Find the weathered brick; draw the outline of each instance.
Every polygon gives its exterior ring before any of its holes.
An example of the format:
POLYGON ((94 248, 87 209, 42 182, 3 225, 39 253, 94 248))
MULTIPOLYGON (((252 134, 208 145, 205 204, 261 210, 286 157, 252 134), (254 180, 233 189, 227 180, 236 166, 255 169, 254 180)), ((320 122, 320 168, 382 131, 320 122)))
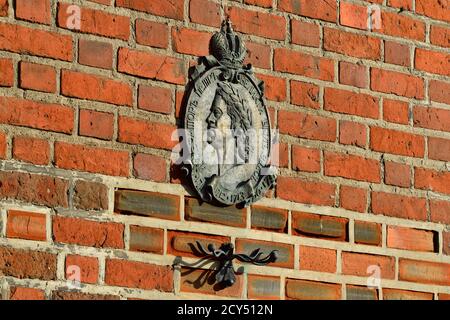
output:
POLYGON ((329 184, 329 183, 309 181, 298 178, 284 177, 279 177, 277 181, 277 197, 283 199, 302 203, 311 204, 333 206, 335 203, 335 185, 329 184))
POLYGON ((322 215, 300 212, 292 212, 292 230, 294 235, 314 237, 338 241, 347 241, 348 219, 322 215))
POLYGON ((378 292, 376 289, 360 286, 347 285, 346 288, 346 296, 347 300, 378 300, 378 292))
POLYGON ((307 270, 320 272, 331 273, 336 273, 337 255, 336 250, 330 249, 319 248, 306 246, 299 246, 300 253, 299 258, 300 266, 300 270, 307 270))
POLYGON ((446 194, 450 194, 450 172, 446 171, 439 171, 423 168, 415 167, 414 172, 415 170, 414 185, 416 188, 429 190, 446 194))
POLYGON ((398 194, 392 194, 381 192, 372 192, 371 195, 372 200, 371 205, 371 209, 373 213, 377 214, 381 214, 394 217, 408 219, 416 220, 420 220, 427 221, 426 199, 400 195, 398 194))
POLYGON ((94 147, 90 147, 78 144, 73 144, 62 142, 56 142, 54 147, 55 159, 55 165, 60 168, 98 173, 116 176, 129 176, 129 154, 125 151, 118 151, 111 149, 107 149, 94 147))
POLYGON ((68 207, 68 189, 69 185, 68 180, 42 175, 38 175, 26 173, 1 171, 0 174, 0 199, 13 199, 30 203, 49 206, 50 207, 68 207))
POLYGON ((284 11, 292 13, 298 15, 304 16, 315 19, 318 19, 331 22, 336 22, 337 18, 337 5, 334 1, 320 0, 313 2, 306 0, 280 0, 278 3, 278 9, 284 11))
POLYGON ((62 243, 74 244, 91 247, 102 248, 124 248, 124 242, 123 237, 124 229, 124 225, 122 224, 110 222, 99 222, 69 217, 54 216, 52 221, 53 227, 53 237, 54 241, 62 243))
POLYGON ((328 176, 336 176, 355 180, 371 182, 381 182, 380 173, 380 164, 378 160, 365 158, 361 156, 346 154, 335 153, 326 151, 324 158, 324 173, 328 176))
POLYGON ((391 71, 379 69, 371 68, 371 89, 375 91, 386 93, 390 93, 411 98, 420 99, 424 99, 424 80, 418 77, 412 76, 407 74, 391 71))
POLYGON ((343 61, 339 62, 339 82, 342 84, 353 86, 360 88, 366 88, 369 82, 368 79, 368 71, 367 67, 363 65, 355 64, 343 61))
POLYGON ((174 27, 172 29, 172 46, 175 51, 180 53, 193 55, 198 56, 207 56, 209 52, 209 44, 211 37, 210 33, 206 32, 198 31, 186 28, 174 27))
MULTIPOLYGON (((442 200, 440 200, 430 199, 429 203, 430 209, 431 221, 438 223, 442 223, 450 225, 450 202, 442 200)), ((450 247, 448 249, 450 252, 450 247)))
POLYGON ((292 145, 292 169, 295 170, 310 172, 319 172, 321 167, 320 162, 321 158, 321 154, 320 150, 316 149, 303 147, 295 145, 292 145))
POLYGON ((129 238, 130 246, 130 250, 133 251, 150 252, 159 254, 163 254, 164 244, 164 229, 159 229, 134 225, 130 225, 130 240, 129 238))
POLYGON ((45 300, 45 293, 43 290, 34 288, 16 287, 11 287, 10 289, 10 293, 9 300, 45 300))
POLYGON ((52 131, 64 133, 71 133, 73 129, 74 117, 74 113, 72 108, 63 105, 42 103, 29 100, 25 100, 13 97, 0 97, 0 123, 18 126, 22 126, 49 131, 52 131))
POLYGON ((365 189, 354 187, 349 186, 341 185, 340 190, 340 206, 346 209, 359 212, 365 212, 367 205, 367 192, 365 189))
POLYGON ((320 100, 319 93, 319 87, 316 85, 292 80, 290 83, 291 103, 295 105, 316 109, 319 109, 319 98, 320 100))
POLYGON ((0 16, 4 17, 8 16, 9 3, 8 0, 0 0, 0 16))
POLYGON ((283 209, 271 208, 259 206, 252 206, 251 211, 251 227, 256 229, 279 232, 283 232, 287 231, 288 211, 283 209))
POLYGON ((13 86, 14 82, 14 67, 12 59, 0 58, 0 87, 9 87, 13 86))
POLYGON ((20 87, 24 89, 28 89, 45 92, 51 93, 55 93, 56 89, 56 73, 55 69, 51 66, 25 62, 21 60, 20 65, 20 87))
POLYGON ((389 161, 385 161, 385 176, 384 180, 386 184, 403 187, 409 188, 411 184, 411 167, 408 165, 389 161))
POLYGON ((51 0, 16 0, 15 5, 15 14, 17 18, 24 20, 46 24, 50 24, 51 20, 51 0))
POLYGON ((76 291, 53 291, 51 295, 51 299, 54 300, 109 300, 120 300, 120 297, 116 295, 112 295, 94 294, 84 293, 76 291))
POLYGON ((324 30, 324 48, 325 50, 359 58, 379 60, 381 56, 381 42, 379 39, 353 33, 350 33, 343 31, 326 27, 324 30))
POLYGON ((113 49, 111 43, 96 41, 92 40, 80 39, 78 46, 78 62, 84 65, 106 69, 112 69, 113 63, 113 49))
POLYGON ((47 165, 50 160, 50 147, 48 141, 41 139, 22 136, 16 136, 13 140, 13 147, 12 151, 13 153, 13 157, 18 160, 27 162, 39 165, 47 165))
POLYGON ((279 277, 273 277, 257 275, 249 275, 247 280, 248 284, 247 293, 249 299, 276 300, 280 299, 280 288, 281 286, 279 277))
POLYGON ((100 183, 81 180, 77 180, 75 183, 73 197, 73 203, 74 207, 81 209, 88 210, 104 210, 108 209, 108 188, 104 184, 100 183))
POLYGON ((424 106, 415 106, 413 110, 413 119, 414 126, 418 127, 450 132, 450 110, 424 106))
POLYGON ((241 296, 243 288, 243 280, 241 275, 236 275, 236 281, 233 286, 225 287, 224 285, 215 283, 215 277, 214 273, 209 272, 206 270, 183 267, 181 271, 180 288, 181 292, 199 293, 206 294, 214 296, 218 296, 231 297, 237 298, 241 296), (198 279, 205 279, 205 281, 198 282, 198 279))
POLYGON ((411 65, 411 61, 410 46, 391 41, 385 41, 385 49, 384 54, 385 52, 384 58, 386 63, 394 64, 408 67, 411 65))
POLYGON ((429 83, 429 93, 431 101, 439 102, 443 103, 450 104, 450 83, 433 80, 432 79, 429 83))
POLYGON ((220 8, 219 4, 212 1, 206 0, 191 0, 189 3, 189 17, 192 22, 206 25, 214 27, 218 27, 221 23, 220 8))
POLYGON ((202 256, 201 252, 199 252, 196 242, 198 241, 203 247, 206 251, 210 243, 216 248, 214 249, 219 249, 222 244, 231 242, 230 237, 220 236, 205 234, 187 232, 177 231, 169 231, 167 235, 167 253, 178 256, 197 257, 202 256))
POLYGON ((65 261, 65 273, 66 279, 71 280, 76 280, 82 283, 96 284, 98 280, 99 272, 99 263, 97 258, 93 257, 89 257, 77 255, 67 255, 65 261), (78 274, 74 273, 74 270, 78 270, 74 268, 79 268, 80 273, 78 274), (79 275, 79 279, 75 278, 79 275))
POLYGON ((376 119, 379 118, 379 99, 370 95, 358 93, 331 88, 325 88, 324 97, 324 109, 335 112, 355 115, 367 118, 372 118, 376 119))
POLYGON ((107 140, 111 140, 113 136, 114 130, 114 114, 110 113, 100 112, 92 110, 81 109, 79 115, 79 135, 98 138, 107 140))
POLYGON ((448 255, 450 255, 450 232, 444 232, 443 235, 443 254, 448 255))
POLYGON ((424 155, 425 142, 422 136, 394 130, 377 127, 370 127, 370 148, 375 151, 396 154, 406 156, 417 157, 422 158, 424 155))
POLYGON ((388 226, 387 231, 387 246, 393 248, 408 250, 435 252, 434 239, 435 235, 432 231, 413 229, 404 227, 392 226, 388 226))
POLYGON ((247 41, 246 43, 247 51, 247 55, 245 61, 244 59, 244 64, 252 64, 254 67, 266 69, 271 69, 271 48, 270 46, 252 42, 247 41))
POLYGON ((383 119, 390 122, 402 124, 409 124, 409 107, 408 103, 400 101, 393 100, 387 99, 383 99, 383 119))
POLYGON ((265 89, 264 93, 266 98, 269 100, 280 102, 286 100, 286 80, 282 78, 263 74, 256 74, 257 78, 264 81, 265 89))
POLYGON ((145 20, 140 18, 136 20, 136 42, 140 44, 160 48, 168 48, 169 29, 166 24, 145 20))
POLYGON ((292 19, 291 22, 291 42, 295 44, 307 46, 312 47, 320 47, 320 29, 318 25, 314 23, 310 23, 292 19))
POLYGON ((34 251, 4 247, 0 247, 0 268, 2 276, 7 277, 12 277, 22 279, 56 280, 56 255, 54 254, 38 251, 34 251))
POLYGON ((416 48, 415 59, 415 68, 419 70, 425 71, 431 73, 447 76, 450 76, 450 54, 446 53, 416 48))
POLYGON ((353 275, 363 277, 367 277, 371 274, 368 271, 368 267, 374 265, 380 267, 380 274, 379 274, 382 279, 394 279, 395 275, 395 260, 393 257, 374 255, 360 253, 346 252, 342 252, 342 274, 347 275, 353 275))
POLYGON ((430 42, 435 45, 448 48, 450 47, 450 28, 443 26, 436 25, 432 25, 431 27, 430 38, 430 42))
POLYGON ((399 280, 422 283, 429 284, 434 284, 439 285, 446 286, 450 285, 450 264, 434 262, 414 260, 399 258, 399 280))
POLYGON ((8 146, 6 133, 0 132, 0 159, 6 159, 6 154, 8 146))
POLYGON ((286 279, 286 286, 285 291, 286 293, 286 297, 290 299, 305 300, 341 300, 341 284, 334 284, 303 280, 286 279))
POLYGON ((133 163, 133 173, 135 177, 140 179, 149 180, 160 182, 164 182, 166 179, 166 161, 163 157, 147 154, 139 153, 134 156, 133 163))
POLYGON ((263 253, 262 257, 264 257, 274 250, 277 250, 277 260, 271 263, 270 266, 294 269, 294 246, 289 244, 279 243, 264 241, 245 239, 236 239, 236 252, 237 252, 249 255, 257 249, 259 249, 263 253))
POLYGON ((412 18, 408 16, 392 12, 382 11, 381 16, 382 23, 381 24, 381 29, 377 31, 390 36, 405 38, 413 40, 421 41, 425 41, 425 36, 426 28, 425 23, 417 19, 412 18))
POLYGON ((9 210, 7 215, 6 236, 9 238, 16 238, 39 241, 46 241, 46 215, 37 213, 13 210, 9 210))
POLYGON ((156 15, 179 20, 183 20, 184 10, 184 0, 160 1, 134 0, 116 0, 116 6, 123 7, 156 15))
POLYGON ((339 126, 339 143, 346 145, 351 145, 356 146, 361 148, 365 148, 367 144, 367 127, 363 124, 352 121, 340 121, 339 126))
POLYGON ((383 300, 433 300, 433 295, 432 293, 428 293, 412 291, 396 289, 391 289, 383 288, 383 300))
POLYGON ((278 112, 278 124, 280 133, 314 140, 318 140, 334 142, 336 139, 336 128, 337 124, 335 119, 298 112, 290 112, 282 110, 278 112))
POLYGON ((368 9, 364 6, 359 5, 346 2, 340 2, 340 24, 346 26, 358 29, 364 30, 368 30, 368 9))
POLYGON ((185 209, 186 219, 190 220, 208 222, 213 223, 227 225, 235 227, 246 227, 246 222, 247 218, 245 209, 239 209, 233 206, 229 207, 217 207, 212 205, 205 202, 201 202, 195 198, 186 198, 185 209))
POLYGON ((354 221, 354 239, 355 243, 371 245, 381 246, 382 238, 382 232, 381 225, 377 223, 368 222, 364 221, 354 221))
POLYGON ((388 0, 388 5, 397 8, 401 8, 405 10, 411 10, 412 8, 412 0, 388 0))
POLYGON ((172 91, 166 88, 142 85, 139 86, 138 107, 144 110, 166 114, 170 114, 172 111, 172 91))
POLYGON ((173 220, 179 220, 180 218, 179 210, 180 206, 180 201, 178 196, 152 192, 125 190, 118 190, 115 194, 115 206, 114 208, 115 212, 123 214, 132 214, 152 217, 173 220))

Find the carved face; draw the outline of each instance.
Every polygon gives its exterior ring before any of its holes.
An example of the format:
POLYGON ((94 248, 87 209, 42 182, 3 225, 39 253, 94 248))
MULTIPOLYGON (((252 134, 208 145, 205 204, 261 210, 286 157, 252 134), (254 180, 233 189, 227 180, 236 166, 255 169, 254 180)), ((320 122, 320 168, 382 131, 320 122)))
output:
POLYGON ((215 137, 215 129, 220 130, 224 136, 227 130, 229 130, 231 126, 231 120, 227 113, 227 108, 224 100, 220 95, 216 95, 214 99, 211 107, 210 112, 206 120, 209 129, 208 136, 208 142, 212 142, 215 137))

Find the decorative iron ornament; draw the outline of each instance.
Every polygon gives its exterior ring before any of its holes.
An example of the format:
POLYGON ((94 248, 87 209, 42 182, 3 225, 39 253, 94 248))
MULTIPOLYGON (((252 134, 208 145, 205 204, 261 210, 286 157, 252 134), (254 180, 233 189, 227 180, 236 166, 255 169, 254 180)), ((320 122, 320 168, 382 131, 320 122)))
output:
POLYGON ((273 136, 271 131, 270 120, 264 97, 264 84, 254 76, 251 65, 243 66, 243 62, 246 56, 246 49, 242 40, 233 30, 231 23, 228 19, 222 23, 221 31, 214 34, 211 39, 210 48, 212 55, 201 58, 200 62, 191 76, 191 87, 184 117, 185 139, 184 169, 190 174, 192 183, 202 200, 219 205, 236 205, 247 206, 261 198, 276 182, 276 168, 271 164, 273 136))
POLYGON ((206 251, 199 241, 196 241, 198 251, 210 259, 216 260, 220 263, 218 271, 216 275, 216 282, 226 286, 231 286, 235 283, 236 279, 235 273, 233 265, 233 260, 236 259, 242 262, 252 263, 256 265, 264 265, 276 261, 278 257, 276 249, 264 257, 260 257, 263 255, 259 248, 253 251, 250 255, 240 254, 235 254, 233 244, 229 243, 222 244, 219 249, 215 249, 214 244, 209 244, 206 251))

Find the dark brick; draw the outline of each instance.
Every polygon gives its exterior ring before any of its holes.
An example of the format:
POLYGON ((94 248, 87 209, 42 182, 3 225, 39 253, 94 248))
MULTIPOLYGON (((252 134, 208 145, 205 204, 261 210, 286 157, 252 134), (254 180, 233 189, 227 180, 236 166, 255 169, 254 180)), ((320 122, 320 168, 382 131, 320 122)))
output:
POLYGON ((43 252, 9 248, 5 247, 0 247, 0 275, 13 277, 21 279, 28 278, 46 280, 56 280, 56 255, 54 254, 43 252))
POLYGON ((248 299, 276 300, 280 299, 280 277, 274 277, 255 275, 248 275, 248 299))
POLYGON ((353 286, 347 285, 346 290, 347 300, 378 300, 378 293, 376 289, 373 289, 365 287, 357 286, 353 286))
POLYGON ((294 268, 294 249, 293 245, 264 241, 245 239, 236 239, 236 252, 242 253, 250 255, 253 251, 259 248, 263 254, 262 257, 264 257, 272 251, 277 249, 277 253, 278 259, 274 262, 269 265, 287 268, 294 268))
POLYGON ((346 241, 347 239, 347 231, 348 219, 307 213, 299 212, 294 212, 292 216, 293 217, 292 226, 295 235, 300 235, 309 236, 323 238, 328 238, 333 240, 346 241))
POLYGON ((341 299, 341 284, 334 284, 311 281, 301 280, 287 279, 286 284, 286 297, 291 299, 306 300, 336 300, 341 299))
POLYGON ((287 210, 257 206, 252 206, 251 211, 251 227, 255 229, 269 230, 270 231, 285 232, 286 230, 288 214, 287 210))
POLYGON ((382 238, 381 229, 381 225, 376 223, 367 222, 361 221, 355 221, 354 226, 354 239, 356 243, 375 245, 380 246, 382 238))
POLYGON ((132 251, 153 252, 151 253, 163 254, 164 238, 164 230, 160 229, 131 225, 130 228, 130 250, 132 251))
POLYGON ((74 202, 74 205, 76 208, 88 210, 104 210, 108 209, 108 190, 106 186, 100 183, 84 181, 78 180, 75 185, 73 198, 74 202))
POLYGON ((115 295, 109 295, 93 294, 85 293, 74 291, 53 291, 52 294, 52 300, 120 300, 120 297, 115 295))
POLYGON ((167 236, 168 238, 168 249, 167 247, 168 254, 195 257, 200 255, 197 249, 196 242, 197 240, 205 249, 209 246, 207 245, 212 243, 217 250, 223 243, 228 243, 231 241, 230 237, 208 235, 204 234, 184 232, 178 231, 169 231, 167 236))

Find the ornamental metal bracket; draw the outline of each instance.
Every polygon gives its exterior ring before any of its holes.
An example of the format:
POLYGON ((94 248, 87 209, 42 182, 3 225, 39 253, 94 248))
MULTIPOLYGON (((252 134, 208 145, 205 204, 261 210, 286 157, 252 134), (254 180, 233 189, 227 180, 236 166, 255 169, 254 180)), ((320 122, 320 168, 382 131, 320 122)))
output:
POLYGON ((195 242, 200 253, 206 256, 207 258, 218 261, 220 265, 216 277, 216 281, 221 284, 227 287, 231 286, 236 282, 236 278, 232 260, 236 259, 242 262, 246 262, 262 266, 276 261, 278 257, 277 250, 274 250, 264 257, 260 257, 263 255, 260 248, 253 251, 250 255, 240 254, 235 254, 233 244, 227 243, 222 244, 219 249, 216 249, 213 244, 208 244, 207 250, 203 247, 199 241, 195 242))

